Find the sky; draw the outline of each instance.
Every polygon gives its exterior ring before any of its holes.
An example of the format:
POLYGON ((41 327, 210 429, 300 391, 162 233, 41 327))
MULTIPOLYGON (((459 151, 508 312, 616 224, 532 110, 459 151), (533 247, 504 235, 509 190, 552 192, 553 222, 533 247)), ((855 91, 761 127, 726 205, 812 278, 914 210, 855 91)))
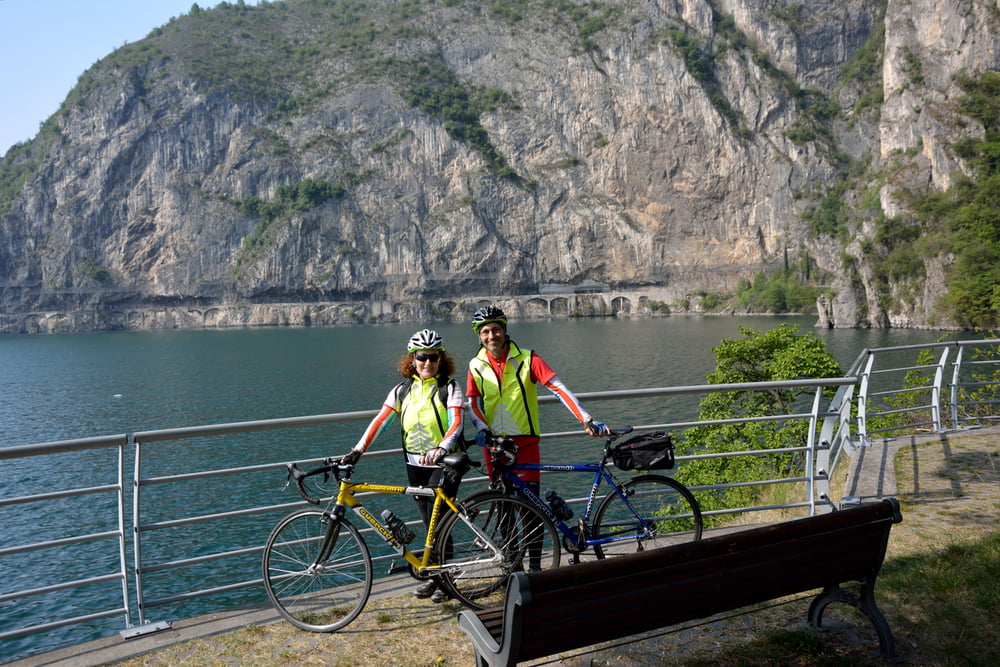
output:
MULTIPOLYGON (((0 139, 0 157, 15 144, 31 139, 37 134, 40 124, 56 112, 82 73, 99 60, 125 44, 143 39, 155 28, 168 23, 171 19, 188 13, 195 0, 0 0, 0 139)), ((197 3, 203 10, 218 6, 218 0, 201 0, 197 3)))

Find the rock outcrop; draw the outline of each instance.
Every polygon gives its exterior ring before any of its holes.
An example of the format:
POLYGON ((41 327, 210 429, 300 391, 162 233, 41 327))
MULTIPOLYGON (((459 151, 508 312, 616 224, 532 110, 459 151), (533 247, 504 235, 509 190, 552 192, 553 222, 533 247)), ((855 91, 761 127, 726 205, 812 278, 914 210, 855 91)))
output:
POLYGON ((885 311, 862 259, 844 266, 872 229, 860 216, 846 241, 818 235, 801 219, 841 178, 845 154, 890 175, 879 194, 886 214, 900 210, 896 190, 919 183, 943 189, 963 166, 949 148, 960 135, 978 130, 956 120, 954 72, 998 67, 997 6, 980 2, 821 0, 779 5, 758 0, 643 0, 626 3, 415 3, 289 0, 252 7, 229 4, 208 12, 196 9, 91 67, 38 138, 7 153, 2 169, 28 173, 0 203, 0 331, 316 323, 443 314, 398 304, 448 301, 461 311, 482 295, 531 295, 550 285, 598 284, 672 302, 698 291, 729 290, 767 268, 806 254, 831 277, 832 295, 823 298, 820 323, 830 326, 928 326, 943 287, 929 283, 925 293, 885 311), (884 49, 874 49, 884 101, 873 108, 857 104, 870 90, 842 75, 844 65, 872 46, 884 29, 884 49), (832 118, 815 111, 833 100, 843 111, 832 118))

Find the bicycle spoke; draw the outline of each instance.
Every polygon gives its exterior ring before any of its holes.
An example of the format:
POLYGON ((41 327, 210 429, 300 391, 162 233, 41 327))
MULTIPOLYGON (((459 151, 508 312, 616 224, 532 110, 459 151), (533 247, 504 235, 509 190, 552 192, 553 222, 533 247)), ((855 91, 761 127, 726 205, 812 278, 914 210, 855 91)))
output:
POLYGON ((610 493, 602 502, 596 513, 592 538, 598 541, 593 548, 599 558, 699 540, 702 532, 702 517, 696 500, 687 488, 670 478, 657 475, 644 475, 632 479, 622 487, 626 494, 627 502, 616 492, 610 493))
POLYGON ((308 509, 289 515, 276 526, 264 548, 263 575, 267 594, 276 608, 286 620, 307 631, 328 632, 342 628, 355 619, 366 603, 371 591, 373 575, 370 555, 362 538, 353 525, 342 519, 328 536, 329 515, 319 509, 308 509))
POLYGON ((446 572, 441 578, 442 585, 464 604, 473 608, 483 608, 501 603, 505 594, 507 580, 512 572, 540 570, 558 567, 561 555, 558 534, 537 510, 524 501, 516 498, 496 494, 477 497, 466 505, 467 515, 479 530, 475 531, 458 516, 452 516, 436 539, 439 561, 446 565, 446 572))

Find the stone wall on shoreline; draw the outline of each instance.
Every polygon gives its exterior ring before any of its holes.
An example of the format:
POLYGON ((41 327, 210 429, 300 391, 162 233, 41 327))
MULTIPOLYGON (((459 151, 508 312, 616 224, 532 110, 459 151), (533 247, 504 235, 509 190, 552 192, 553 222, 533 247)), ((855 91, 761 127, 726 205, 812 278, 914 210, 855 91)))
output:
MULTIPOLYGON (((18 314, 0 313, 0 333, 15 334, 60 333, 141 330, 303 326, 327 326, 428 321, 467 320, 478 307, 489 304, 499 305, 512 319, 528 319, 570 317, 649 317, 669 315, 672 311, 666 302, 652 298, 652 291, 574 294, 544 294, 405 301, 365 301, 202 305, 148 306, 23 313, 18 314)), ((698 312, 696 303, 693 310, 672 312, 698 312)))

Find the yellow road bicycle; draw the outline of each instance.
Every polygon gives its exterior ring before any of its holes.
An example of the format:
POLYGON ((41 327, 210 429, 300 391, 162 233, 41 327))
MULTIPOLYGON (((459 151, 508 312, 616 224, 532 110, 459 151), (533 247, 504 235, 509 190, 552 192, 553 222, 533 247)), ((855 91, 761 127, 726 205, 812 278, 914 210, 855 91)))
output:
POLYGON ((440 587, 469 608, 480 609, 501 604, 512 572, 558 567, 561 556, 558 535, 537 509, 521 499, 497 493, 479 495, 469 502, 459 502, 441 487, 456 483, 474 464, 465 452, 446 455, 441 462, 440 482, 428 487, 391 486, 351 481, 354 464, 341 464, 338 458, 328 458, 315 468, 304 470, 296 463, 287 464, 289 484, 293 479, 301 496, 312 504, 326 506, 298 510, 281 519, 270 534, 264 550, 262 568, 267 595, 281 616, 302 630, 329 633, 345 627, 360 614, 371 594, 374 579, 372 558, 362 533, 346 515, 349 508, 403 558, 411 575, 419 579, 434 578, 440 587), (412 530, 389 512, 379 521, 355 496, 356 492, 434 497, 433 508, 422 551, 411 552, 412 530))

